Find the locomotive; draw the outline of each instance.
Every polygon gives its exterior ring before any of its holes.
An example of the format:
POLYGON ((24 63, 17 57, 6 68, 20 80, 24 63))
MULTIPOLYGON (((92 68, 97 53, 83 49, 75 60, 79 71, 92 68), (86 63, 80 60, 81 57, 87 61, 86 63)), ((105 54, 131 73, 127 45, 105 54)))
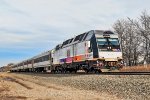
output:
POLYGON ((47 72, 58 73, 75 72, 75 73, 80 70, 82 70, 86 72, 86 73, 93 72, 106 72, 110 71, 117 70, 123 66, 122 62, 123 62, 121 47, 119 42, 118 35, 118 34, 111 31, 97 30, 93 30, 86 32, 69 39, 60 44, 57 45, 54 49, 47 51, 29 59, 23 61, 17 64, 13 65, 11 71, 14 72, 47 72))

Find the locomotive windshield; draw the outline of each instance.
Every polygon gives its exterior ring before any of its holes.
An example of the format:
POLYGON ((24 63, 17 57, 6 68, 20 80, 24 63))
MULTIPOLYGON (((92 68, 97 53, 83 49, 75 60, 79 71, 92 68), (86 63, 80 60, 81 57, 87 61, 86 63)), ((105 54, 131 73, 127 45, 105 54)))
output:
POLYGON ((98 38, 97 41, 98 47, 100 51, 120 51, 120 47, 118 38, 98 38))
POLYGON ((114 38, 109 38, 108 41, 111 45, 119 45, 118 39, 114 38))
POLYGON ((104 38, 101 38, 97 39, 98 46, 99 45, 108 45, 108 43, 106 39, 104 38))

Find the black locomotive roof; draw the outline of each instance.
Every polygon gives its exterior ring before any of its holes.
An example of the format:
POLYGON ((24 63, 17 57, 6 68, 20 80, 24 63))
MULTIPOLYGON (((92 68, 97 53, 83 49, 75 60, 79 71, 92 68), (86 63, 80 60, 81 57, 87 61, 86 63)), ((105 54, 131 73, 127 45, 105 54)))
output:
POLYGON ((97 34, 102 34, 100 35, 107 34, 115 34, 111 31, 107 30, 108 31, 100 30, 94 30, 94 33, 97 34))
POLYGON ((92 30, 81 34, 80 34, 73 38, 67 40, 63 42, 61 46, 59 45, 56 46, 55 50, 59 50, 59 49, 64 47, 75 42, 78 42, 83 41, 87 39, 87 35, 89 39, 89 37, 88 34, 92 32, 92 34, 102 34, 100 35, 107 34, 114 34, 114 33, 110 31, 98 30, 92 30))
MULTIPOLYGON (((62 47, 63 47, 74 42, 81 41, 82 41, 86 38, 87 34, 88 33, 84 33, 79 35, 78 35, 75 37, 67 40, 62 43, 62 47)), ((58 47, 56 45, 56 47, 58 51, 58 47)))
POLYGON ((106 31, 102 34, 115 34, 111 31, 106 31))

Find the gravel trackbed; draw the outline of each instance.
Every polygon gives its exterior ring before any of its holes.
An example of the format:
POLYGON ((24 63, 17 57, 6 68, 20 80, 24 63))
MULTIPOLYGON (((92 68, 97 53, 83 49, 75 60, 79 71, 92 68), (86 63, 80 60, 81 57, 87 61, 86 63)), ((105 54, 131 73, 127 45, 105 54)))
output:
POLYGON ((22 74, 14 73, 0 73, 0 93, 1 91, 0 97, 4 100, 17 100, 15 99, 24 100, 122 100, 150 100, 150 76, 148 75, 106 75, 94 74, 86 75, 66 74, 31 74, 20 73, 22 74))

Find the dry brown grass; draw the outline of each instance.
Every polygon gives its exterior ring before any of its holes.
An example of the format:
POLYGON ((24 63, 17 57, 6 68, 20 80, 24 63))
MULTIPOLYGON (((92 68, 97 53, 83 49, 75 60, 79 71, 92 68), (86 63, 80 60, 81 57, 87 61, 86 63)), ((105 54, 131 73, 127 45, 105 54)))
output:
POLYGON ((0 97, 1 99, 2 100, 27 100, 27 97, 21 96, 14 96, 4 95, 0 97))
POLYGON ((122 72, 150 72, 150 65, 145 66, 147 65, 141 65, 139 66, 134 66, 130 67, 132 66, 128 67, 124 67, 121 69, 119 70, 122 72))

